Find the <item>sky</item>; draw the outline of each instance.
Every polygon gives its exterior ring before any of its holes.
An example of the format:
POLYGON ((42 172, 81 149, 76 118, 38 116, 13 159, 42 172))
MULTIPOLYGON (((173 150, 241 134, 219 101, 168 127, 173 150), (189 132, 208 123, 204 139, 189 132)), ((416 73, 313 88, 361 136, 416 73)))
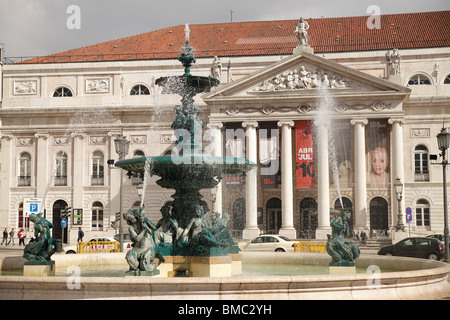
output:
POLYGON ((315 0, 309 1, 299 0, 179 0, 15 0, 0 0, 0 46, 4 48, 4 57, 26 57, 41 56, 143 33, 177 25, 218 23, 246 21, 285 20, 307 18, 358 16, 370 16, 378 13, 385 14, 450 10, 450 0, 412 0, 408 1, 388 0, 315 0))

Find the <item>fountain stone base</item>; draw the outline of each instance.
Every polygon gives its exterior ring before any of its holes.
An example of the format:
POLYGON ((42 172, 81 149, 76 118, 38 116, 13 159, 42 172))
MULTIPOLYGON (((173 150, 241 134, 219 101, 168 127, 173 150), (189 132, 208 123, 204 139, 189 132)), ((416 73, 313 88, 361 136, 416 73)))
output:
POLYGON ((43 277, 51 276, 55 276, 55 261, 51 260, 49 261, 29 261, 24 263, 23 274, 25 276, 45 276, 43 277))
POLYGON ((229 277, 242 274, 242 254, 230 254, 225 256, 205 256, 201 257, 197 256, 165 256, 165 262, 159 266, 160 273, 159 277, 229 277))

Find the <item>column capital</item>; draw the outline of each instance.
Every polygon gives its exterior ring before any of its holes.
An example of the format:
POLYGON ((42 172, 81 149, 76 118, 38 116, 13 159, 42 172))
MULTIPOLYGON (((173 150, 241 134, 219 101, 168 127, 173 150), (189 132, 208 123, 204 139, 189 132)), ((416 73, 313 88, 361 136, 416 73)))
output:
POLYGON ((259 124, 258 123, 257 121, 245 121, 242 123, 242 127, 245 128, 249 127, 250 129, 250 127, 255 128, 257 128, 259 124))
POLYGON ((0 133, 0 140, 3 139, 5 139, 9 141, 9 140, 13 139, 14 135, 12 133, 6 134, 4 134, 0 133))
POLYGON ((219 130, 223 128, 223 123, 221 122, 211 122, 207 124, 207 128, 212 129, 219 129, 219 130))
POLYGON ((281 120, 277 122, 277 126, 280 127, 285 126, 294 127, 295 123, 294 121, 290 120, 281 120))
POLYGON ((117 137, 121 135, 122 133, 122 131, 110 131, 107 133, 108 137, 117 137))
POLYGON ((81 139, 85 139, 83 138, 87 135, 86 134, 85 132, 74 132, 72 133, 71 134, 71 138, 73 139, 77 137, 81 139))
POLYGON ((405 124, 406 123, 405 119, 401 118, 390 118, 389 117, 388 122, 391 126, 392 124, 397 123, 401 125, 405 124))
POLYGON ((45 133, 39 132, 37 133, 33 136, 37 139, 42 138, 40 139, 47 140, 49 137, 49 133, 45 133))
POLYGON ((351 125, 361 124, 363 125, 367 125, 368 123, 368 119, 351 119, 350 122, 351 125))

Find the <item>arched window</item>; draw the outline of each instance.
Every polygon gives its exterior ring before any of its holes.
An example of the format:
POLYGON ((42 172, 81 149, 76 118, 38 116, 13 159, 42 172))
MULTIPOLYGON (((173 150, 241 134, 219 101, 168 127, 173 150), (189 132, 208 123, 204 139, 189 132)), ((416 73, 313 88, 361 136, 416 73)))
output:
POLYGON ((66 153, 61 151, 57 153, 55 161, 56 171, 55 170, 54 185, 57 186, 67 186, 67 155, 66 153))
POLYGON ((18 210, 18 228, 24 228, 29 227, 29 218, 28 216, 23 214, 23 203, 24 202, 20 203, 18 210))
POLYGON ((19 161, 19 171, 18 182, 18 186, 31 186, 31 156, 28 152, 24 152, 20 154, 19 161))
POLYGON ((428 154, 428 148, 423 145, 417 145, 414 151, 414 170, 415 182, 427 182, 429 181, 429 177, 428 154))
POLYGON ((419 199, 416 204, 416 226, 419 227, 423 227, 425 228, 430 226, 430 206, 428 201, 424 199, 419 199))
POLYGON ((144 85, 137 85, 133 87, 130 92, 130 95, 150 95, 150 91, 148 87, 144 85))
POLYGON ((450 74, 448 75, 447 75, 444 81, 444 84, 450 84, 450 74))
POLYGON ((100 202, 95 202, 92 207, 91 212, 92 216, 92 220, 91 227, 92 225, 92 230, 97 230, 102 231, 103 229, 103 204, 100 202))
POLYGON ((69 88, 65 87, 60 87, 56 89, 53 94, 53 97, 71 97, 73 96, 72 92, 69 88))
POLYGON ((410 78, 408 82, 408 86, 411 85, 431 85, 431 81, 428 77, 423 74, 416 74, 410 78))
POLYGON ((91 185, 104 185, 104 156, 102 152, 100 151, 96 151, 93 153, 92 160, 92 170, 91 181, 91 185))

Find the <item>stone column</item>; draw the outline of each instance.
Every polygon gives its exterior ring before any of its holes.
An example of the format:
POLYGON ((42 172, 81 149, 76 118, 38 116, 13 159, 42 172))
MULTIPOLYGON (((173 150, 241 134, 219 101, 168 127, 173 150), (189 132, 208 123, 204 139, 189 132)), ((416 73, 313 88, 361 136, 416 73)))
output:
MULTIPOLYGON (((223 147, 222 134, 221 129, 223 128, 223 124, 220 122, 216 123, 210 123, 207 125, 211 132, 211 136, 213 139, 213 151, 211 155, 217 157, 223 157, 223 147)), ((222 192, 223 184, 221 181, 217 186, 215 192, 215 197, 214 206, 212 209, 213 214, 216 212, 223 213, 222 192)))
POLYGON ((329 162, 328 139, 328 126, 329 124, 322 121, 316 121, 318 141, 317 142, 318 149, 317 156, 317 162, 318 164, 316 173, 318 189, 318 227, 316 230, 316 239, 325 240, 327 239, 327 234, 331 234, 330 217, 329 181, 329 162))
POLYGON ((365 132, 365 127, 368 123, 368 119, 360 119, 356 120, 351 120, 351 124, 354 125, 354 147, 355 159, 354 168, 355 190, 355 201, 354 205, 355 209, 353 214, 354 216, 354 228, 360 230, 365 229, 367 222, 367 193, 366 170, 365 132))
MULTIPOLYGON (((246 173, 246 226, 243 232, 243 239, 250 239, 259 235, 260 231, 257 224, 257 167, 246 173)), ((246 148, 246 155, 248 160, 256 164, 257 164, 257 136, 256 129, 258 125, 258 122, 243 122, 242 125, 245 129, 247 139, 246 148)))
MULTIPOLYGON (((393 183, 397 177, 399 177, 404 186, 402 199, 400 203, 402 212, 405 212, 405 189, 404 166, 403 143, 403 124, 405 123, 404 119, 394 119, 392 118, 387 121, 392 127, 392 144, 391 149, 392 154, 391 175, 390 177, 392 194, 392 199, 391 203, 393 209, 391 210, 392 214, 392 225, 397 225, 398 215, 398 202, 396 199, 395 189, 393 183)), ((405 220, 405 214, 401 214, 402 220, 404 226, 406 225, 405 220)))
MULTIPOLYGON (((49 133, 36 133, 35 137, 37 141, 36 162, 36 197, 44 197, 47 187, 53 186, 51 185, 47 186, 51 175, 55 174, 54 173, 54 168, 56 159, 49 159, 48 154, 48 141, 49 133), (48 166, 50 164, 50 171, 49 173, 48 166)), ((43 209, 46 208, 46 203, 43 203, 43 209)), ((54 180, 51 181, 54 183, 54 180)))
POLYGON ((0 157, 1 155, 0 186, 0 192, 1 196, 0 207, 0 225, 4 227, 9 226, 10 220, 10 213, 9 209, 10 205, 10 187, 17 187, 17 178, 19 174, 19 167, 16 171, 15 178, 14 180, 13 164, 15 160, 18 164, 18 159, 20 155, 14 150, 13 141, 13 134, 0 134, 1 146, 1 150, 0 157), (12 182, 15 181, 15 184, 12 182))
MULTIPOLYGON (((84 139, 87 133, 81 132, 75 132, 71 134, 73 141, 73 199, 72 208, 77 209, 83 208, 83 195, 84 175, 84 171, 85 159, 85 152, 84 139)), ((86 217, 86 212, 84 214, 86 217)))
POLYGON ((281 170, 282 178, 281 182, 282 204, 282 226, 278 234, 294 239, 297 237, 293 222, 293 191, 294 193, 293 184, 293 174, 292 151, 292 132, 291 128, 295 125, 293 121, 279 121, 278 124, 282 131, 282 143, 281 170))

